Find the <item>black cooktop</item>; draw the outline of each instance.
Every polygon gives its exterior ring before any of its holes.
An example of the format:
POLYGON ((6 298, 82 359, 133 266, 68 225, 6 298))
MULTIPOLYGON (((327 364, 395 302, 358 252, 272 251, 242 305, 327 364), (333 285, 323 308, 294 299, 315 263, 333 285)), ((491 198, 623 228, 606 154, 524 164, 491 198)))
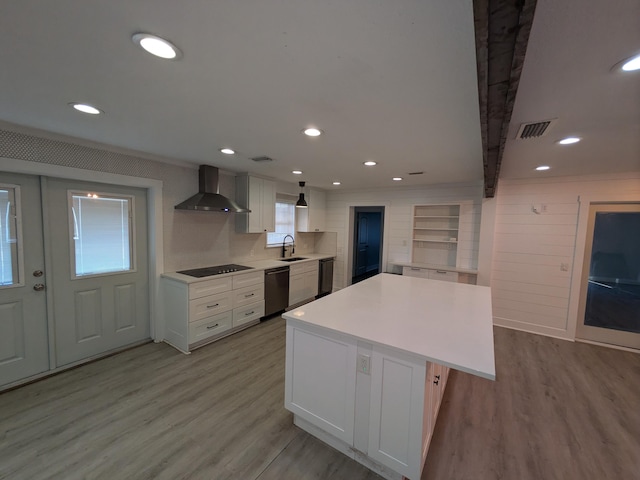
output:
POLYGON ((178 273, 198 278, 240 271, 254 268, 241 265, 233 264, 227 264, 225 265, 213 266, 187 270, 176 272, 178 273))

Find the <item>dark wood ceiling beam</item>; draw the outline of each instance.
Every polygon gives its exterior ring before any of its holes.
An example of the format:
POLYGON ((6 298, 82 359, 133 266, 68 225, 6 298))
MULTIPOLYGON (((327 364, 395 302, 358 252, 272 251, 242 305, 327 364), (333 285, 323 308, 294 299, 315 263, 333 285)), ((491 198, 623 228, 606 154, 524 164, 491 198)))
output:
POLYGON ((484 170, 484 194, 488 199, 495 195, 503 153, 518 86, 523 65, 537 0, 473 0, 474 16, 481 128, 484 170))

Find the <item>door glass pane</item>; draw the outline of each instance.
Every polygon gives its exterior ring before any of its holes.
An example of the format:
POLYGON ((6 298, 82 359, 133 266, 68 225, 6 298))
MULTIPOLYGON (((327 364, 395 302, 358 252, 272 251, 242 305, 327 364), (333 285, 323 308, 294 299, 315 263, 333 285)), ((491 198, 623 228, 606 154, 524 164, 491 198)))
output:
POLYGON ((133 269, 132 263, 133 241, 131 224, 132 198, 89 193, 73 193, 71 197, 70 226, 75 255, 71 258, 74 264, 75 277, 100 274, 129 271, 133 269))
POLYGON ((640 333, 640 213, 630 212, 597 212, 595 217, 592 252, 590 267, 584 324, 590 326, 640 333))
POLYGON ((0 286, 14 285, 19 283, 18 266, 18 228, 16 212, 16 193, 15 188, 3 186, 0 189, 0 286))

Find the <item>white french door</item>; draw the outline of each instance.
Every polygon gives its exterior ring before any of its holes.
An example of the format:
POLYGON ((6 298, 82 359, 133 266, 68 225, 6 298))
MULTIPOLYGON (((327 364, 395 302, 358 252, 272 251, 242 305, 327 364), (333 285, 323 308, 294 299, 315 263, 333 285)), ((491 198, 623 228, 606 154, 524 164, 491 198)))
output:
POLYGON ((0 388, 19 382, 47 371, 86 360, 147 339, 150 331, 147 216, 146 189, 134 188, 0 172, 0 388))
POLYGON ((584 261, 585 266, 581 286, 579 320, 576 332, 578 338, 632 348, 640 349, 640 203, 630 204, 591 204, 589 214, 584 261))
POLYGON ((116 349, 149 338, 149 299, 146 212, 146 191, 142 189, 50 178, 46 182, 47 213, 51 243, 55 253, 52 258, 53 305, 56 357, 58 366, 62 366, 116 349))
POLYGON ((44 255, 40 185, 38 177, 0 172, 0 338, 0 386, 10 384, 24 378, 36 375, 49 369, 49 352, 46 296, 44 276, 44 255))

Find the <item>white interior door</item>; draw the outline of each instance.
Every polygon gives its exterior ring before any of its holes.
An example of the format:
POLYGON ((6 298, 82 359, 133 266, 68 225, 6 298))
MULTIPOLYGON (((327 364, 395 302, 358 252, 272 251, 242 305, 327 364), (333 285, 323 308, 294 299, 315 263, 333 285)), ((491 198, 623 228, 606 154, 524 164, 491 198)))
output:
POLYGON ((46 306, 42 221, 42 209, 39 178, 34 176, 0 173, 0 387, 48 370, 49 366, 48 330, 46 306))
POLYGON ((95 356, 149 338, 149 297, 147 247, 147 207, 146 190, 127 187, 48 178, 46 186, 48 224, 53 252, 52 269, 54 326, 57 365, 62 366, 95 356))

